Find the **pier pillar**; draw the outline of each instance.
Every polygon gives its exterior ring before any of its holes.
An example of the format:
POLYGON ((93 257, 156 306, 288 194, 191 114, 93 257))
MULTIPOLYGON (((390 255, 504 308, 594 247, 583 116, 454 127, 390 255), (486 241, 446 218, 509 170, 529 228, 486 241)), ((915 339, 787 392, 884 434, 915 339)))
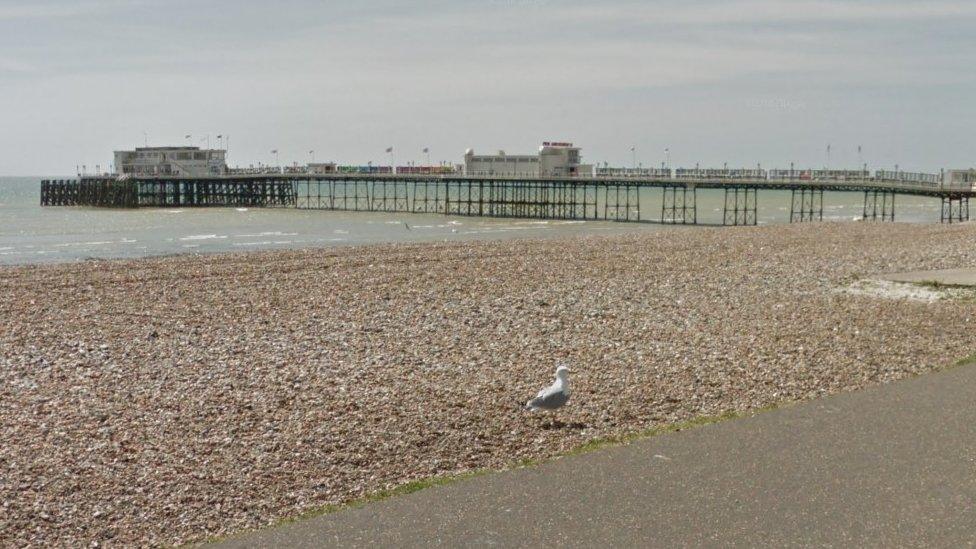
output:
POLYGON ((604 207, 604 219, 614 221, 640 221, 640 206, 639 193, 640 187, 630 183, 612 183, 605 186, 604 207))
POLYGON ((895 194, 893 191, 881 190, 869 190, 865 192, 863 213, 862 220, 869 221, 895 221, 895 194))
POLYGON ((371 185, 371 200, 370 211, 395 212, 405 212, 409 211, 407 182, 393 179, 374 180, 371 185))
POLYGON ((945 195, 941 197, 942 202, 941 217, 941 222, 950 224, 956 222, 960 222, 969 221, 969 197, 961 195, 945 195))
POLYGON ((727 226, 734 225, 757 225, 757 195, 758 189, 754 187, 733 186, 735 187, 725 187, 725 198, 723 224, 727 226))
POLYGON ((586 184, 582 187, 581 206, 581 219, 597 219, 598 215, 598 187, 593 184, 586 184))
POLYGON ((822 221, 823 217, 823 189, 792 189, 790 223, 803 222, 822 221))
POLYGON ((412 211, 415 213, 438 213, 443 211, 441 192, 441 183, 431 180, 423 180, 421 181, 415 181, 413 185, 413 207, 412 211))
MULTIPOLYGON (((317 179, 310 179, 306 181, 305 194, 300 200, 296 199, 296 207, 300 208, 333 210, 335 207, 336 181, 317 179)), ((337 183, 341 185, 342 181, 337 183)))
POLYGON ((681 186, 667 186, 663 187, 663 197, 662 206, 661 223, 668 224, 697 224, 697 199, 695 186, 690 188, 686 185, 681 186))

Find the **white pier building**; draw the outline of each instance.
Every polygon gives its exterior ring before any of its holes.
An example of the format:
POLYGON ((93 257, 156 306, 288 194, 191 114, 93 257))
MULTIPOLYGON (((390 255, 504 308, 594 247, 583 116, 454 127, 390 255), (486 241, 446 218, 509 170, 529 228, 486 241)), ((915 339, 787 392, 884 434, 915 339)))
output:
POLYGON ((592 166, 580 165, 581 149, 571 143, 557 142, 544 142, 537 154, 523 155, 510 155, 501 150, 496 155, 476 155, 472 149, 468 149, 465 154, 465 174, 470 176, 529 177, 573 177, 581 175, 587 176, 592 175, 592 166))
POLYGON ((204 176, 223 175, 227 173, 226 158, 226 150, 216 149, 201 149, 195 146, 177 146, 175 147, 146 147, 128 151, 114 151, 114 157, 116 174, 138 176, 204 176))

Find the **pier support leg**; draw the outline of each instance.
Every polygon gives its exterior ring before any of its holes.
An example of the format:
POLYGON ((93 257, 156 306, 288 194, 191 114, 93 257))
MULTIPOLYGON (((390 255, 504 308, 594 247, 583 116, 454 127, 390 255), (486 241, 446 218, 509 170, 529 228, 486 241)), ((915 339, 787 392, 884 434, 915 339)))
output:
POLYGON ((663 187, 663 197, 662 206, 661 223, 668 224, 697 224, 697 199, 695 186, 690 188, 686 185, 681 186, 667 186, 663 187))
POLYGON ((620 184, 610 184, 605 187, 604 216, 606 220, 617 221, 640 221, 640 206, 639 193, 640 187, 629 183, 622 183, 620 184))
POLYGON ((823 189, 794 189, 792 192, 790 222, 803 222, 822 221, 823 217, 823 189))
POLYGON ((895 193, 892 191, 880 190, 867 190, 865 194, 862 220, 869 221, 895 221, 895 193))
POLYGON ((969 220, 969 197, 960 195, 947 195, 941 197, 942 203, 941 218, 941 222, 950 224, 956 222, 963 222, 969 220))
POLYGON ((754 187, 727 187, 725 190, 725 200, 723 220, 723 225, 757 225, 757 195, 758 189, 754 187))

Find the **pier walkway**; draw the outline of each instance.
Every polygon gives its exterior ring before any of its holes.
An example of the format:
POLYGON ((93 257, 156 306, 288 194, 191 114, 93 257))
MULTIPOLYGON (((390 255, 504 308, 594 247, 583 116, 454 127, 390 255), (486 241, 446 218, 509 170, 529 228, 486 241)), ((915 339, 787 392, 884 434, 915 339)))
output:
POLYGON ((976 543, 976 405, 976 366, 968 365, 891 384, 838 395, 699 428, 657 436, 625 446, 601 450, 524 469, 488 475, 225 540, 220 547, 457 547, 480 546, 519 547, 572 546, 670 547, 687 546, 969 546, 976 543))
POLYGON ((941 219, 943 223, 969 221, 969 198, 975 194, 971 186, 947 187, 941 183, 864 180, 736 179, 632 178, 587 177, 543 178, 389 174, 269 174, 241 175, 188 178, 172 177, 118 179, 111 177, 83 177, 79 180, 42 181, 41 204, 45 206, 148 207, 283 207, 304 209, 406 213, 436 213, 448 215, 542 219, 589 220, 675 224, 699 224, 697 192, 706 188, 724 191, 723 225, 757 225, 759 193, 766 191, 791 191, 790 222, 820 221, 823 217, 824 192, 862 193, 864 198, 862 220, 894 221, 896 195, 928 196, 942 200, 941 219))

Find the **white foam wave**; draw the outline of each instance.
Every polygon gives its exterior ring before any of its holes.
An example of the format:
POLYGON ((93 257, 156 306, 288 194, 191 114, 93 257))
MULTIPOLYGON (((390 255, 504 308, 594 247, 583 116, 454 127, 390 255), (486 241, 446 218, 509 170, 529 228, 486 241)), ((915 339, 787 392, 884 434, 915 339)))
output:
POLYGON ((299 233, 295 232, 269 231, 268 232, 264 232, 252 234, 237 234, 233 236, 236 238, 252 238, 270 236, 297 236, 299 233))
POLYGON ((226 239, 227 235, 208 234, 206 235, 189 235, 185 237, 182 237, 178 240, 185 241, 203 240, 222 239, 226 239))

